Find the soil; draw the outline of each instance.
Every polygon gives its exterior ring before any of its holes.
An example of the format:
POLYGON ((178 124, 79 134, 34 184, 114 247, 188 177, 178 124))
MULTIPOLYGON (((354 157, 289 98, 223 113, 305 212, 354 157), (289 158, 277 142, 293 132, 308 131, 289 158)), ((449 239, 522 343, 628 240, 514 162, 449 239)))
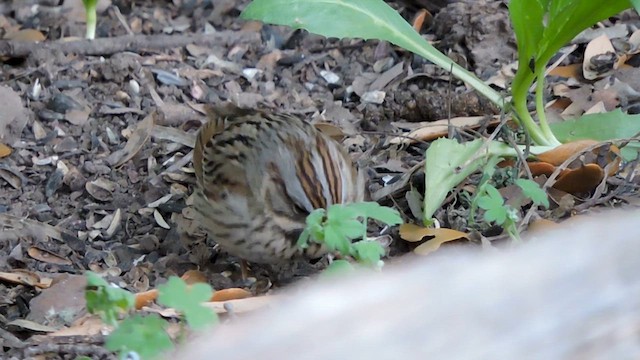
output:
MULTIPOLYGON (((145 291, 189 270, 201 270, 215 289, 242 286, 259 295, 316 272, 325 263, 303 264, 285 270, 253 266, 251 280, 240 279, 239 260, 209 245, 202 230, 194 223, 191 195, 195 180, 189 159, 195 133, 204 119, 202 104, 231 100, 244 107, 263 107, 302 114, 314 122, 328 122, 338 127, 347 136, 343 142, 361 167, 368 169, 368 189, 372 194, 422 160, 426 144, 420 143, 398 148, 387 141, 403 131, 397 123, 433 121, 452 117, 499 114, 499 110, 485 99, 425 60, 384 42, 328 39, 301 31, 239 19, 247 0, 187 1, 114 1, 98 18, 97 41, 75 52, 52 40, 84 36, 84 25, 77 21, 80 1, 29 0, 0 3, 0 36, 22 28, 37 29, 46 36, 46 44, 19 55, 20 44, 13 47, 14 55, 0 55, 0 106, 13 118, 0 133, 0 141, 12 149, 11 155, 0 160, 0 227, 0 272, 23 270, 53 278, 54 283, 77 281, 72 277, 90 269, 133 292, 145 291), (122 44, 112 40, 129 34, 166 37, 122 44), (382 103, 366 100, 370 89, 384 92, 382 103)), ((516 48, 506 6, 502 1, 483 0, 463 2, 445 1, 429 2, 433 16, 421 32, 441 50, 485 80, 516 59, 516 48)), ((24 348, 12 345, 13 340, 25 345, 37 330, 7 326, 12 320, 23 319, 50 326, 68 325, 83 312, 79 308, 72 318, 52 318, 42 311, 34 315, 34 305, 41 288, 0 281, 0 328, 8 329, 0 339, 0 353, 7 350, 6 358, 27 356, 24 348)), ((65 359, 76 355, 109 356, 101 348, 87 345, 45 351, 65 359)), ((414 16, 420 1, 391 2, 408 20, 414 16)), ((406 190, 395 193, 396 205, 408 221, 416 220, 407 206, 406 190)), ((409 251, 393 230, 390 234, 392 256, 409 251)), ((438 213, 448 225, 456 224, 453 207, 450 214, 438 213)), ((417 173, 411 182, 419 192, 424 174, 417 173)), ((379 200, 391 205, 390 197, 379 200)))

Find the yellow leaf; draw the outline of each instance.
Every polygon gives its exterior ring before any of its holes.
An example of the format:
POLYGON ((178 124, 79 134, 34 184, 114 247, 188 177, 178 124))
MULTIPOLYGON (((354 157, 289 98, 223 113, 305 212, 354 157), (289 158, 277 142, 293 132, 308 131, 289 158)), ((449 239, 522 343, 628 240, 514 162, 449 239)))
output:
POLYGON ((411 242, 418 242, 426 239, 424 237, 431 238, 414 249, 414 253, 421 255, 426 255, 438 249, 443 243, 451 241, 458 240, 463 238, 469 240, 468 234, 460 231, 444 228, 426 228, 411 224, 402 224, 400 227, 400 235, 402 239, 411 242))
POLYGON ((12 151, 11 148, 1 143, 0 144, 0 158, 3 158, 11 154, 12 151))

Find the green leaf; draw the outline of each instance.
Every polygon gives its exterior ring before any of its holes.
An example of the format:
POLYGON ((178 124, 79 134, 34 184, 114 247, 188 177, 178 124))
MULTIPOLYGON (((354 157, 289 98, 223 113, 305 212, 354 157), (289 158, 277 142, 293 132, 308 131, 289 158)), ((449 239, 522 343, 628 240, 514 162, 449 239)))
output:
MULTIPOLYGON (((568 120, 552 124, 551 128, 561 142, 567 142, 584 139, 589 139, 603 141, 614 139, 624 139, 633 137, 640 132, 640 115, 631 115, 623 113, 620 109, 616 109, 611 112, 585 115, 573 120, 568 120)), ((640 148, 640 143, 633 142, 621 149, 623 159, 628 160, 635 159, 640 148)))
POLYGON ((126 290, 113 286, 95 273, 89 271, 86 273, 87 281, 87 285, 85 291, 85 298, 87 305, 87 310, 93 314, 99 314, 104 322, 109 325, 113 326, 117 325, 118 315, 134 308, 135 304, 135 296, 126 290))
POLYGON ((362 202, 358 203, 349 204, 348 206, 356 210, 362 216, 376 220, 388 225, 396 225, 402 223, 402 219, 398 211, 395 209, 383 206, 376 202, 362 202))
POLYGON ((173 348, 173 344, 166 331, 167 323, 156 314, 152 314, 144 317, 136 315, 126 319, 107 337, 105 345, 106 349, 124 354, 131 352, 135 352, 143 359, 151 359, 157 357, 167 350, 173 348))
MULTIPOLYGON (((325 226, 331 226, 338 232, 339 232, 342 238, 351 239, 361 237, 365 230, 365 225, 357 218, 362 215, 354 208, 350 206, 346 206, 339 204, 329 206, 327 213, 327 221, 325 226)), ((329 236, 328 235, 325 230, 325 236, 329 236)))
POLYGON ((338 251, 342 254, 348 255, 350 247, 350 241, 343 234, 343 229, 339 226, 332 224, 326 224, 324 231, 324 242, 329 249, 333 251, 338 251))
POLYGON ((599 22, 623 11, 631 6, 629 0, 589 1, 583 0, 511 0, 509 4, 509 12, 516 37, 518 48, 519 64, 518 73, 531 73, 531 61, 536 69, 544 68, 553 55, 582 31, 599 22))
POLYGON ((323 227, 323 221, 327 210, 321 208, 313 210, 306 218, 306 227, 300 235, 297 242, 297 246, 301 248, 307 248, 309 240, 314 240, 318 242, 322 242, 324 238, 323 227))
POLYGON ((549 202, 548 197, 545 191, 535 182, 531 180, 527 179, 517 179, 514 183, 522 189, 524 195, 532 200, 536 204, 542 204, 545 208, 549 208, 549 202))
POLYGON ((352 264, 345 260, 334 260, 320 275, 321 278, 333 278, 346 275, 353 272, 354 268, 352 264))
POLYGON ((461 144, 454 140, 441 138, 434 141, 429 147, 426 152, 425 179, 425 191, 423 215, 423 221, 425 226, 429 226, 433 223, 431 218, 435 211, 439 208, 449 192, 464 179, 472 173, 478 170, 489 158, 488 153, 483 152, 479 153, 480 149, 483 145, 484 141, 479 139, 461 144))
POLYGON ((159 293, 158 302, 166 306, 174 308, 183 313, 188 324, 194 329, 198 330, 218 322, 217 314, 207 307, 202 306, 203 302, 210 301, 213 292, 211 288, 208 284, 198 283, 188 286, 184 281, 177 277, 171 277, 165 284, 158 287, 159 293))
POLYGON ((328 37, 343 38, 347 37, 356 38, 385 40, 424 57, 447 71, 451 70, 452 74, 476 89, 499 106, 503 106, 503 100, 501 95, 470 72, 458 65, 448 57, 437 50, 423 38, 392 8, 381 0, 254 0, 246 7, 241 16, 242 18, 259 20, 269 23, 289 26, 295 28, 301 28, 328 37))
POLYGON ((352 244, 353 256, 360 262, 366 264, 372 265, 376 265, 384 254, 384 250, 380 243, 374 241, 366 240, 362 240, 352 244))
POLYGON ((340 204, 335 204, 328 207, 327 213, 327 221, 334 221, 342 219, 352 219, 357 217, 361 215, 356 208, 352 206, 340 204))
POLYGON ((544 109, 544 72, 548 63, 561 47, 565 45, 582 31, 597 23, 630 7, 629 0, 594 1, 582 0, 510 0, 509 5, 509 11, 518 46, 518 69, 512 84, 512 92, 514 109, 519 119, 529 131, 534 142, 541 145, 555 145, 557 141, 546 120, 544 109), (536 79, 536 108, 541 126, 536 125, 528 111, 527 104, 529 89, 536 79))
POLYGON ((504 204, 504 200, 498 190, 493 186, 489 184, 486 184, 485 187, 486 194, 479 197, 478 202, 478 206, 485 210, 484 216, 486 221, 490 222, 494 222, 499 225, 503 224, 507 218, 507 210, 504 204))
POLYGON ((301 248, 304 249, 308 247, 308 244, 311 239, 311 235, 310 232, 309 227, 306 227, 302 232, 299 237, 297 241, 296 245, 301 248))
POLYGON ((307 216, 306 221, 307 226, 313 227, 316 226, 321 226, 324 219, 326 213, 325 209, 319 208, 321 209, 316 209, 314 210, 307 216))

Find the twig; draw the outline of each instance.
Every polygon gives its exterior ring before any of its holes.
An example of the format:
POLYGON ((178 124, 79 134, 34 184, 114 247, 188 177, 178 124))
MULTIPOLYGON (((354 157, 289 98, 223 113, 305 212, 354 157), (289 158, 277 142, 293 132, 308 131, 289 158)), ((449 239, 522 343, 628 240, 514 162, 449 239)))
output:
POLYGON ((142 50, 157 51, 194 44, 204 46, 224 46, 239 42, 252 42, 259 43, 261 39, 259 33, 231 31, 222 31, 212 34, 200 34, 189 33, 178 35, 142 35, 101 38, 92 40, 82 39, 71 41, 62 40, 38 43, 7 40, 0 40, 0 57, 6 56, 11 57, 26 57, 35 55, 39 58, 46 58, 46 54, 56 51, 66 54, 71 53, 82 55, 110 55, 115 53, 127 51, 138 52, 142 50))

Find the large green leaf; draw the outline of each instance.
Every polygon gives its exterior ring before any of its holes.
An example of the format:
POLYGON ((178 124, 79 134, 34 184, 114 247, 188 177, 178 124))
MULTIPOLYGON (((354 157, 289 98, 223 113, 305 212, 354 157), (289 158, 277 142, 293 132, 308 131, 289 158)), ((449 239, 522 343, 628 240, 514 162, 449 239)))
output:
POLYGON ((453 75, 473 87, 499 106, 503 105, 502 96, 471 73, 457 64, 433 47, 423 38, 393 9, 382 0, 254 0, 245 9, 242 14, 242 18, 260 20, 264 22, 305 29, 311 32, 328 37, 345 38, 343 37, 370 39, 378 39, 387 41, 426 58, 446 70, 451 70, 453 75))
MULTIPOLYGON (((556 123, 551 125, 551 129, 559 140, 563 142, 568 142, 583 139, 590 139, 602 141, 613 139, 625 139, 633 137, 640 133, 640 115, 631 115, 623 113, 619 108, 611 112, 595 114, 584 115, 579 118, 556 123)), ((628 146, 622 149, 624 159, 636 158, 640 144, 631 142, 628 146)))
POLYGON ((582 31, 603 20, 631 7, 630 0, 610 0, 606 1, 592 0, 511 0, 509 4, 510 15, 516 36, 520 64, 527 64, 526 68, 519 67, 519 71, 530 71, 531 65, 535 68, 545 67, 553 55, 582 31))
POLYGON ((630 0, 511 0, 509 4, 510 15, 518 46, 519 67, 512 85, 513 104, 518 117, 529 131, 535 143, 543 145, 552 145, 557 143, 547 123, 544 111, 544 71, 550 59, 564 46, 578 34, 596 23, 631 7, 630 0), (530 88, 535 80, 539 81, 536 88, 536 107, 540 124, 540 129, 536 126, 527 109, 527 102, 530 88))
POLYGON ((435 212, 442 204, 450 190, 452 189, 468 176, 479 169, 489 160, 489 147, 484 151, 480 151, 485 142, 479 139, 461 144, 451 139, 441 138, 432 142, 425 154, 425 194, 423 208, 423 222, 425 226, 430 226, 433 222, 432 216, 435 212))

